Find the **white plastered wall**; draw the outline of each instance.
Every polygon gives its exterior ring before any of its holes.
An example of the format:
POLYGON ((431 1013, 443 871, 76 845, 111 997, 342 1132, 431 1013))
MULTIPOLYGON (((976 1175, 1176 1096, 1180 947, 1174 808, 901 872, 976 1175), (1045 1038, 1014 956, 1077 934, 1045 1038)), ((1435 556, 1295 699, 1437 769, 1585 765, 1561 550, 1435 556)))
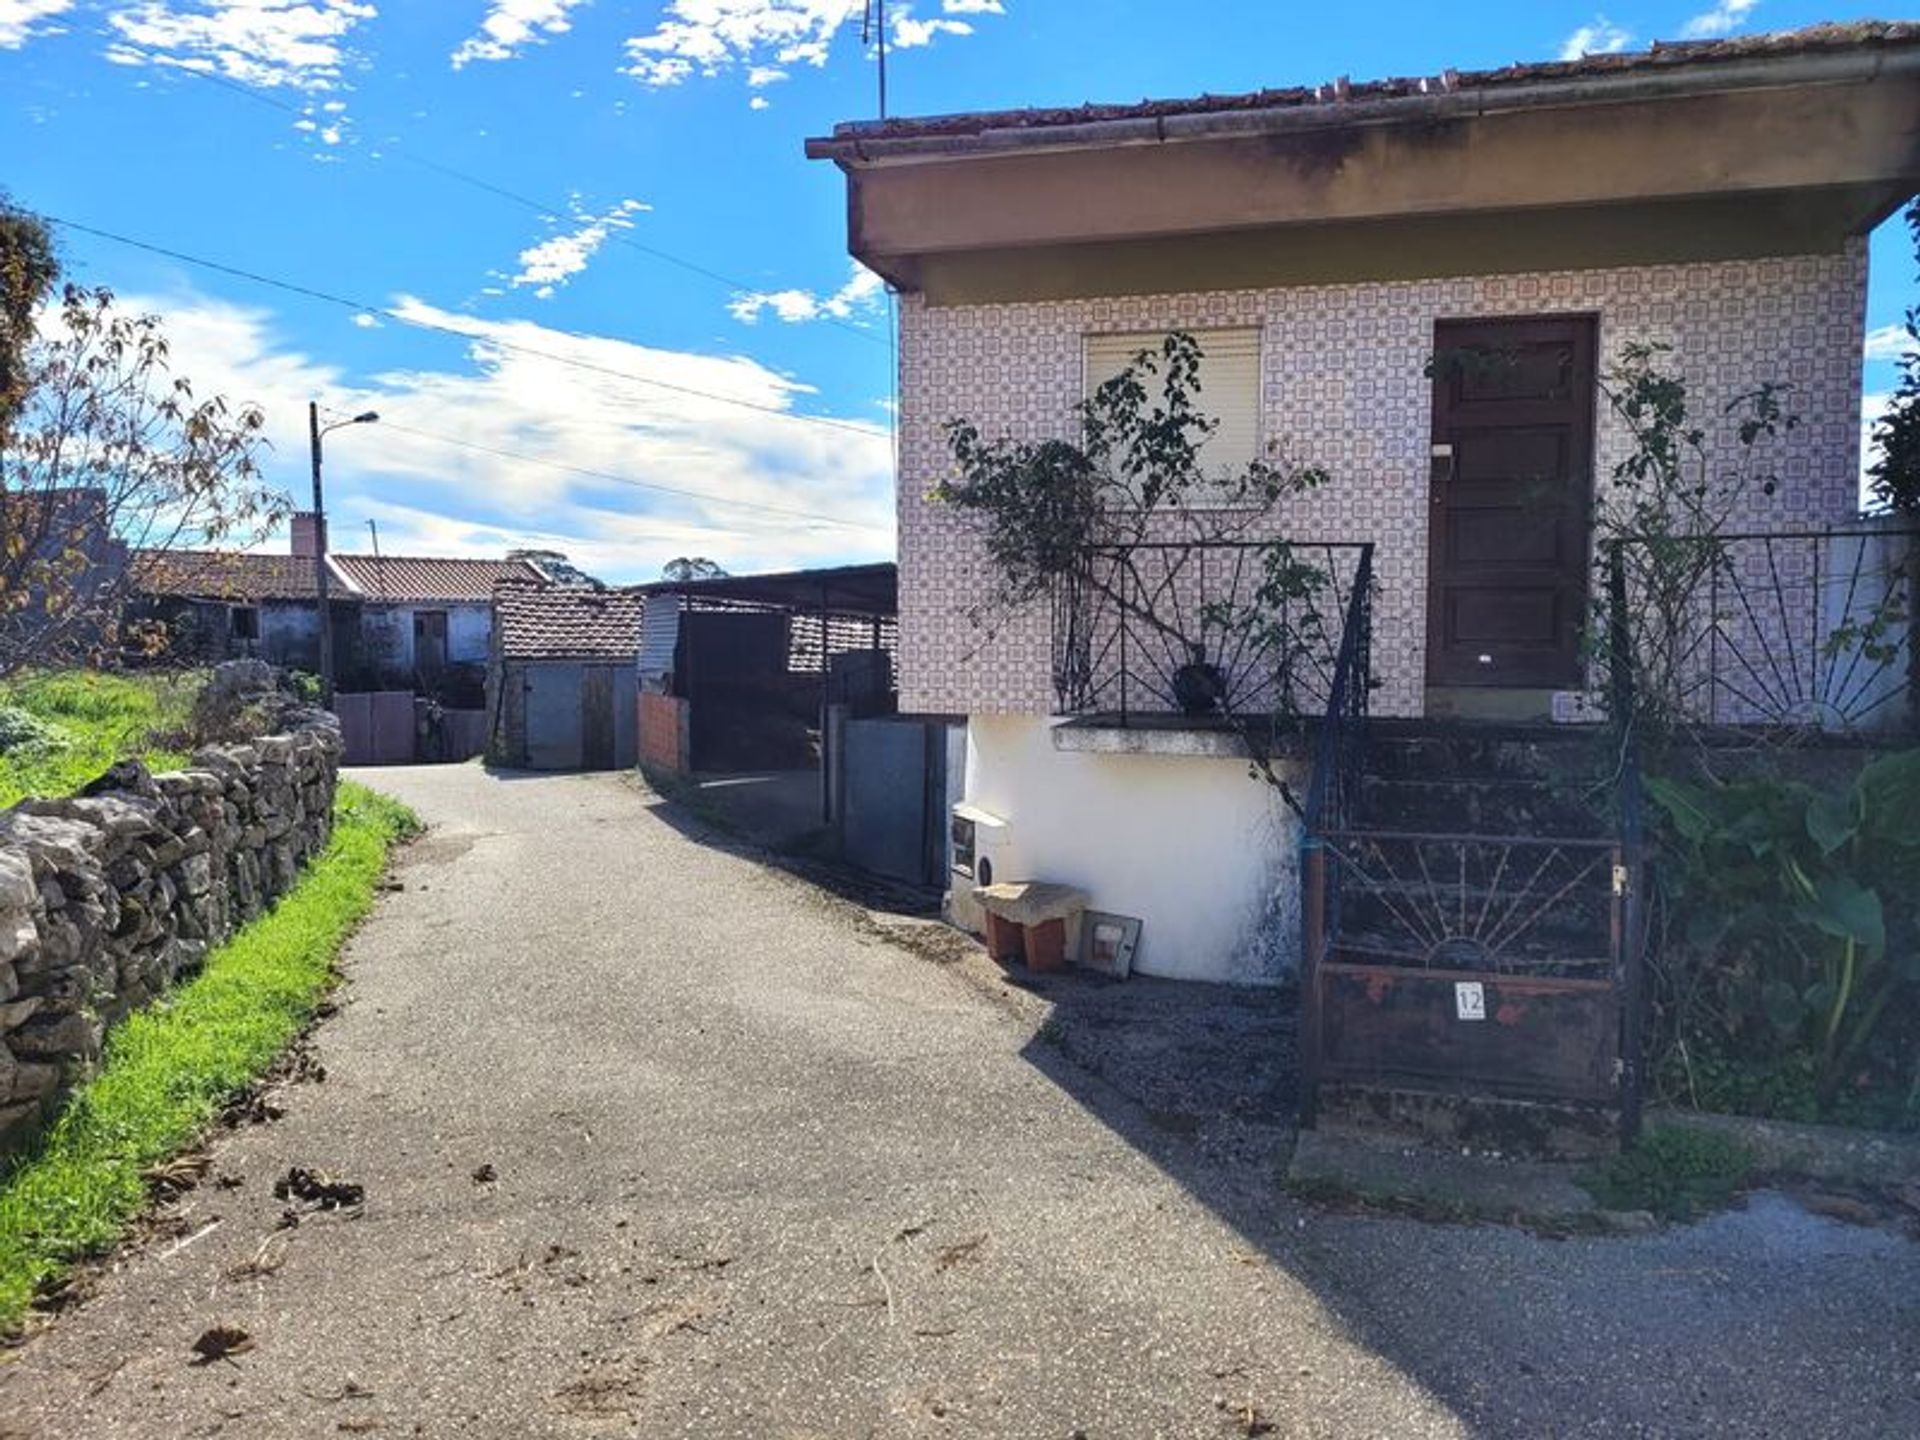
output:
POLYGON ((1290 977, 1298 966, 1298 824, 1274 787, 1251 777, 1244 759, 1160 754, 1099 754, 1055 749, 1051 732, 1057 722, 1036 716, 973 716, 967 731, 966 800, 1008 821, 1008 841, 1026 874, 996 874, 997 880, 1040 879, 1086 889, 1094 909, 1141 918, 1143 925, 1134 967, 1142 973, 1191 980, 1273 983, 1290 977))

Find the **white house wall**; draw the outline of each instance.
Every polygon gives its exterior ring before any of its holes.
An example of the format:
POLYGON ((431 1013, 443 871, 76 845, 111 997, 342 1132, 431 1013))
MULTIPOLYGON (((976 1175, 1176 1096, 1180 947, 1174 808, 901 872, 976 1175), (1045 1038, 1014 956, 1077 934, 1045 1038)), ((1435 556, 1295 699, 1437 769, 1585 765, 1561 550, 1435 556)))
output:
MULTIPOLYGON (((1771 499, 1754 494, 1739 522, 1753 530, 1846 521, 1856 511, 1866 251, 1860 240, 1838 254, 1622 269, 940 308, 908 295, 901 313, 900 613, 899 670, 903 711, 1043 715, 1053 708, 1048 617, 1041 606, 988 637, 965 615, 992 587, 982 551, 960 516, 925 496, 951 468, 940 426, 967 417, 988 435, 1036 439, 1072 434, 1072 408, 1083 393, 1082 339, 1087 333, 1256 326, 1261 330, 1262 436, 1292 462, 1324 465, 1334 478, 1325 491, 1290 503, 1283 523, 1294 539, 1375 542, 1380 591, 1375 613, 1376 715, 1418 715, 1423 705, 1431 383, 1423 376, 1436 320, 1555 313, 1598 314, 1602 369, 1633 339, 1672 344, 1671 366, 1690 382, 1698 418, 1712 426, 1729 401, 1764 380, 1792 384, 1788 403, 1804 422, 1780 447, 1779 490, 1771 499)), ((1630 446, 1627 432, 1602 404, 1598 424, 1595 482, 1600 489, 1630 446)), ((1731 453, 1729 425, 1718 421, 1718 452, 1731 453)))
POLYGON ((976 716, 967 728, 966 799, 1008 822, 999 879, 1041 878, 1084 888, 1096 909, 1137 917, 1144 922, 1134 967, 1143 973, 1190 980, 1273 982, 1293 973, 1298 959, 1297 822, 1273 787, 1249 777, 1246 760, 1211 757, 1095 754, 1055 750, 1050 720, 1027 716, 976 716))

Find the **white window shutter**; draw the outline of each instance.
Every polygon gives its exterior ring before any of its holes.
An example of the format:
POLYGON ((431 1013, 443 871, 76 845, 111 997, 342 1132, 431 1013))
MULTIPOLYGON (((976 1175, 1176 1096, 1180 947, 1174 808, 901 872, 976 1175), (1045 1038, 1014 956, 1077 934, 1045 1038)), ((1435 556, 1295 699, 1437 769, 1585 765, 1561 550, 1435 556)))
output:
MULTIPOLYGON (((1200 347, 1199 392, 1193 401, 1199 411, 1218 425, 1201 450, 1201 464, 1210 475, 1238 474, 1261 455, 1259 329, 1252 328, 1188 330, 1200 347)), ((1166 332, 1090 334, 1085 337, 1085 392, 1090 397, 1099 386, 1123 371, 1142 349, 1158 353, 1166 332)))

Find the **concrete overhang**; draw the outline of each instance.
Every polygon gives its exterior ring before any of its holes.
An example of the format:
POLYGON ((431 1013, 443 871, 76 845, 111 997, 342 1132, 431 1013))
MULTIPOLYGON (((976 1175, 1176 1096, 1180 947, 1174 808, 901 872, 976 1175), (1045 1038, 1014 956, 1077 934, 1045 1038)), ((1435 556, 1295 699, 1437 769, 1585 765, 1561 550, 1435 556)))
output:
POLYGON ((843 127, 833 138, 808 141, 808 155, 833 159, 848 176, 850 250, 897 286, 946 302, 1308 283, 1831 251, 1871 227, 1920 188, 1920 44, 1899 44, 1342 102, 1101 119, 1079 124, 997 124, 990 114, 951 134, 938 122, 843 127))

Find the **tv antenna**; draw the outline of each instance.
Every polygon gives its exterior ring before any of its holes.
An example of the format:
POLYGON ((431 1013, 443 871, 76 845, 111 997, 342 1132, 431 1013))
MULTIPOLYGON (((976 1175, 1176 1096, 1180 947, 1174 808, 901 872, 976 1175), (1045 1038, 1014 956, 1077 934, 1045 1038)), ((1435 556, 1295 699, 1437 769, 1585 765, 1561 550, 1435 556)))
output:
POLYGON ((887 50, 885 0, 866 0, 862 16, 861 39, 863 46, 877 44, 878 102, 878 118, 884 120, 887 115, 887 50))

